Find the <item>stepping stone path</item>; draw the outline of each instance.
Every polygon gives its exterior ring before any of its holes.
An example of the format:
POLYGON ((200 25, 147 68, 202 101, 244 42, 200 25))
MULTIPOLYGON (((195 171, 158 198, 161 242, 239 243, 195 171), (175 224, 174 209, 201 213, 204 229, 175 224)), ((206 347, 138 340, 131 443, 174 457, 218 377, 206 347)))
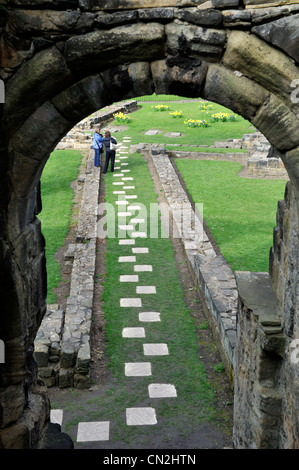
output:
MULTIPOLYGON (((138 254, 148 254, 149 250, 146 244, 147 233, 143 232, 132 232, 129 239, 119 239, 119 246, 134 245, 136 237, 144 238, 144 246, 132 249, 132 256, 119 256, 118 262, 128 264, 128 274, 119 276, 119 282, 137 282, 142 283, 142 273, 155 270, 151 264, 138 264, 138 254), (138 274, 131 274, 133 264, 133 271, 138 274)), ((121 190, 114 189, 113 194, 120 199, 115 201, 119 211, 117 217, 130 216, 130 210, 137 210, 141 207, 135 202, 139 198, 136 194, 127 194, 126 191, 135 189, 133 176, 123 176, 131 171, 130 167, 114 174, 115 179, 112 183, 114 187, 122 186, 121 190), (131 181, 133 185, 125 186, 125 181, 131 181), (130 205, 129 200, 134 200, 134 204, 130 205), (119 177, 123 181, 117 181, 119 177)), ((77 436, 77 442, 109 441, 110 421, 99 421, 97 422, 79 422, 77 436)), ((154 407, 133 407, 124 409, 127 426, 152 426, 157 424, 159 420, 154 407)), ((137 316, 141 326, 131 327, 125 327, 120 334, 129 341, 133 338, 146 338, 146 331, 152 322, 161 322, 161 312, 149 311, 140 311, 137 316)), ((137 285, 135 298, 120 298, 120 308, 142 308, 142 298, 136 296, 156 295, 156 286, 137 285)), ((124 374, 128 377, 137 377, 152 376, 152 364, 147 360, 143 362, 129 362, 124 364, 124 374)), ((153 376, 153 383, 148 386, 148 397, 160 399, 171 397, 177 397, 176 389, 174 384, 155 384, 153 376)), ((143 345, 143 353, 146 358, 169 355, 167 343, 145 343, 143 345)), ((51 421, 61 425, 63 418, 63 410, 51 410, 51 421)), ((119 159, 115 160, 117 163, 124 159, 128 159, 127 146, 121 145, 117 151, 119 159)), ((124 230, 133 230, 133 225, 118 225, 124 230)), ((138 224, 145 223, 144 219, 133 219, 131 223, 138 224)), ((124 138, 123 143, 130 144, 130 138, 124 138)), ((128 162, 120 164, 129 166, 128 162)))

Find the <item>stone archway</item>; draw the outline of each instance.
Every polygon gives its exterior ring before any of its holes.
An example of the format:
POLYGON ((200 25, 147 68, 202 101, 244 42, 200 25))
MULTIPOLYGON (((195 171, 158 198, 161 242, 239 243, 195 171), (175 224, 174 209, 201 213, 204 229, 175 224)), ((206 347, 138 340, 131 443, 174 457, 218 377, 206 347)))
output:
MULTIPOLYGON (((115 0, 112 7, 99 0, 90 1, 48 2, 28 0, 25 7, 15 0, 7 12, 1 38, 2 62, 6 96, 5 104, 2 108, 0 189, 0 248, 2 313, 0 323, 0 336, 5 345, 6 363, 1 365, 0 394, 0 447, 35 448, 49 417, 49 406, 45 390, 39 386, 32 354, 35 335, 45 312, 46 282, 44 243, 37 215, 40 210, 39 179, 49 154, 64 135, 79 121, 91 113, 118 100, 156 92, 203 98, 222 104, 246 118, 263 133, 280 154, 291 179, 286 200, 281 206, 278 219, 279 227, 271 257, 271 272, 274 288, 281 306, 284 343, 279 370, 280 415, 274 424, 275 433, 282 422, 285 437, 275 439, 277 447, 298 446, 299 426, 295 411, 299 407, 296 403, 298 372, 290 362, 289 345, 298 333, 298 318, 297 283, 299 268, 298 243, 299 144, 298 105, 294 99, 294 84, 299 79, 298 54, 288 37, 298 38, 297 26, 299 19, 296 6, 254 8, 258 2, 246 2, 246 8, 227 10, 225 1, 214 0, 209 9, 187 0, 179 5, 171 0, 163 1, 156 9, 150 0, 139 5, 138 1, 128 0, 125 6, 115 0), (282 400, 284 376, 288 389, 287 400, 282 400)), ((255 445, 256 439, 244 438, 245 446, 255 445)))

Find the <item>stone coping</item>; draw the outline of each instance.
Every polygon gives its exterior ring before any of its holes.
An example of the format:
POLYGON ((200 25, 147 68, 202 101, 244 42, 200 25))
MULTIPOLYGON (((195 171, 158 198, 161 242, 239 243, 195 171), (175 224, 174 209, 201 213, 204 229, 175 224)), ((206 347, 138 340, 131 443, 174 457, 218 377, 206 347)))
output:
POLYGON ((152 162, 163 189, 164 194, 178 231, 181 235, 180 239, 187 258, 194 281, 200 290, 206 312, 215 335, 216 340, 222 353, 222 358, 232 379, 236 364, 236 319, 238 300, 238 292, 235 277, 230 267, 222 255, 216 253, 205 232, 199 214, 193 211, 190 216, 193 223, 192 229, 189 233, 179 229, 181 223, 180 214, 176 215, 178 204, 190 205, 189 199, 181 184, 165 149, 161 149, 161 154, 156 150, 149 153, 152 162))

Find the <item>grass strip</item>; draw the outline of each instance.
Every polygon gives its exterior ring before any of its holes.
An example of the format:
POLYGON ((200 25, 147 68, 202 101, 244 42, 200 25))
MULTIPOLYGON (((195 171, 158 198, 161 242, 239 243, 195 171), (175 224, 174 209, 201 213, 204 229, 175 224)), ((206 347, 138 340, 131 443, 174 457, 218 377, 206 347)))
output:
POLYGON ((286 180, 273 180, 242 178, 238 175, 243 166, 236 162, 225 162, 184 159, 176 159, 175 162, 185 182, 188 191, 195 203, 203 203, 203 216, 222 253, 234 271, 239 270, 257 272, 268 272, 269 266, 269 250, 273 240, 273 229, 276 219, 277 201, 283 198, 286 180))
POLYGON ((70 183, 76 179, 82 158, 81 152, 77 150, 55 150, 51 155, 44 169, 41 180, 42 211, 39 215, 42 225, 42 231, 46 241, 47 277, 48 275, 48 293, 47 300, 48 304, 56 302, 56 296, 53 292, 53 289, 58 286, 61 279, 59 263, 55 260, 55 255, 59 248, 64 245, 65 239, 70 226, 72 212, 74 193, 71 187, 70 183))

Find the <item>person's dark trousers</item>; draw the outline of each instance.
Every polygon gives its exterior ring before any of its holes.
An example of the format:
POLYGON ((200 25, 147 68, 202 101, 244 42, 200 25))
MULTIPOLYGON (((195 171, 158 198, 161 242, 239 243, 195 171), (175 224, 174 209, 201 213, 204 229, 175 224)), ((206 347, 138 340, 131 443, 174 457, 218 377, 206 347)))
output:
POLYGON ((111 160, 111 172, 115 171, 114 170, 115 156, 115 152, 107 151, 106 149, 106 158, 105 162, 104 173, 106 173, 108 169, 110 160, 111 160))
POLYGON ((94 163, 94 164, 96 167, 100 167, 100 150, 98 149, 93 149, 95 150, 94 163))
POLYGON ((111 172, 114 172, 115 154, 115 152, 111 152, 111 172))

